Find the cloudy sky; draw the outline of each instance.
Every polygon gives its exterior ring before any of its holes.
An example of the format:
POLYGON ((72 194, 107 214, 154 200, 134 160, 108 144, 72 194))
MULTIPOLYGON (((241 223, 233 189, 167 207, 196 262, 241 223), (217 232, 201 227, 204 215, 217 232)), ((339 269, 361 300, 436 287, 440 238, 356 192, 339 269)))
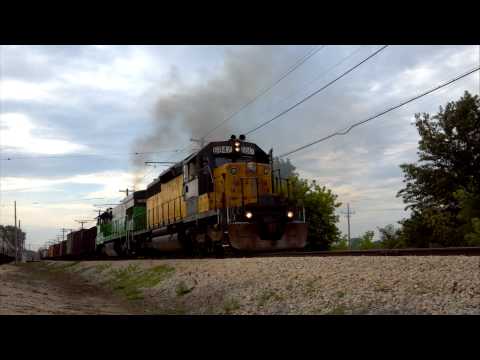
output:
MULTIPOLYGON (((206 140, 219 140, 231 135, 245 133, 289 107, 379 49, 379 45, 313 46, 0 46, 0 161, 1 189, 0 220, 2 224, 13 223, 13 200, 17 201, 18 215, 33 249, 58 235, 61 228, 78 228, 76 220, 93 219, 98 205, 116 203, 122 196, 120 189, 145 187, 163 168, 144 167, 144 161, 181 160, 194 145, 188 139, 204 136, 259 94, 265 93, 210 134, 206 140), (311 57, 268 91, 263 92, 301 59, 316 51, 311 57)), ((354 236, 400 220, 407 215, 395 193, 402 187, 402 175, 398 164, 415 161, 418 135, 412 123, 416 112, 436 112, 439 106, 460 97, 465 90, 479 94, 480 79, 478 72, 439 91, 355 129, 346 136, 333 138, 289 157, 303 177, 314 179, 332 189, 344 205, 348 202, 355 212, 352 218, 352 232, 354 236)), ((247 137, 266 150, 273 148, 275 154, 281 154, 370 116, 478 66, 480 62, 480 46, 390 46, 346 76, 293 110, 247 137)), ((346 233, 346 220, 342 214, 339 226, 346 233)))

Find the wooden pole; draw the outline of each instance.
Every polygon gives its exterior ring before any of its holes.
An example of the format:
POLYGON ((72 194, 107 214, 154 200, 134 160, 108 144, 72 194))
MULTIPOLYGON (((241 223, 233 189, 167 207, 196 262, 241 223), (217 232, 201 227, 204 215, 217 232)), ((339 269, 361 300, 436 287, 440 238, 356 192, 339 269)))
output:
POLYGON ((17 222, 16 205, 16 201, 14 201, 14 217, 15 227, 14 225, 15 231, 15 263, 19 262, 18 261, 18 243, 17 226, 17 222))

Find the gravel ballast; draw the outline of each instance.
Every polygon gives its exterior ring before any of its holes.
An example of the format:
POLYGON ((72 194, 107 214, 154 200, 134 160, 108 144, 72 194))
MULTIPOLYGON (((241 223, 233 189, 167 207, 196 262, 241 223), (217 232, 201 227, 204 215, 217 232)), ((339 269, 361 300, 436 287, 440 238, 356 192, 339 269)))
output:
MULTIPOLYGON (((132 273, 151 269, 168 268, 157 282, 149 282, 149 287, 141 288, 141 301, 149 313, 170 314, 480 314, 480 256, 405 256, 395 257, 359 256, 355 257, 305 257, 163 260, 93 261, 81 262, 67 268, 69 272, 74 272, 100 286, 111 287, 112 276, 123 269, 131 269, 132 273)), ((48 266, 59 266, 62 262, 49 262, 48 266)))

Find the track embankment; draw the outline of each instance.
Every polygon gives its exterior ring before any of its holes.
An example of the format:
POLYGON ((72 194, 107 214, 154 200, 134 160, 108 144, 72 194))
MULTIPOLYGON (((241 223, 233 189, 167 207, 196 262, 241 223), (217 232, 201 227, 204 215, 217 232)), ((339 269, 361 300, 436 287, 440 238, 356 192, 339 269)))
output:
MULTIPOLYGON (((132 308, 115 307, 113 312, 157 314, 480 314, 480 256, 377 256, 305 257, 293 256, 289 257, 266 257, 223 259, 122 260, 121 261, 43 262, 39 266, 87 282, 90 287, 111 295, 110 299, 121 299, 128 302, 132 308)), ((94 313, 103 307, 97 305, 101 300, 81 300, 82 311, 94 313)), ((96 291, 89 291, 85 297, 94 296, 96 291)), ((84 297, 80 289, 77 296, 84 297)))

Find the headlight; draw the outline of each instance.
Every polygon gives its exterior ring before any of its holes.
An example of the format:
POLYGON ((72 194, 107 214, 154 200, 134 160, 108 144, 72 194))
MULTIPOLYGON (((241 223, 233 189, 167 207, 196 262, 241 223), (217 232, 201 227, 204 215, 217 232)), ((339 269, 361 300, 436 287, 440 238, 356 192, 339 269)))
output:
POLYGON ((235 147, 240 147, 240 142, 236 141, 234 144, 235 147))
POLYGON ((237 147, 236 145, 235 150, 236 152, 240 152, 240 147, 237 147))
POLYGON ((288 211, 287 213, 287 217, 289 218, 293 218, 294 214, 292 211, 288 211))
POLYGON ((245 214, 245 215, 247 219, 251 219, 253 217, 253 213, 249 211, 248 210, 245 214))

